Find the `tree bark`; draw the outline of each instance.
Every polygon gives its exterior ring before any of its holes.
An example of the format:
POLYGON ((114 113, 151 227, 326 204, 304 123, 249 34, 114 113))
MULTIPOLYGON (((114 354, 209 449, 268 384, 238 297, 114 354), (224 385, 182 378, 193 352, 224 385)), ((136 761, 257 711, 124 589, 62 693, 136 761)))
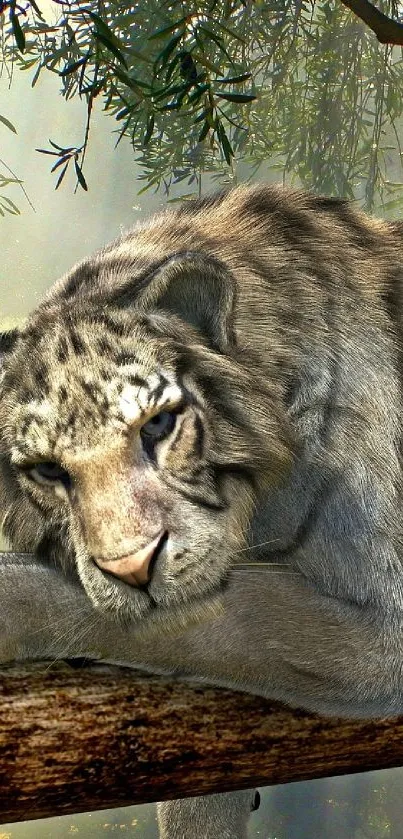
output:
POLYGON ((3 667, 0 682, 0 823, 87 811, 192 795, 294 781, 403 765, 403 719, 374 722, 325 719, 300 711, 292 711, 272 702, 249 695, 136 673, 129 669, 94 664, 78 668, 62 663, 52 666, 36 663, 3 667))

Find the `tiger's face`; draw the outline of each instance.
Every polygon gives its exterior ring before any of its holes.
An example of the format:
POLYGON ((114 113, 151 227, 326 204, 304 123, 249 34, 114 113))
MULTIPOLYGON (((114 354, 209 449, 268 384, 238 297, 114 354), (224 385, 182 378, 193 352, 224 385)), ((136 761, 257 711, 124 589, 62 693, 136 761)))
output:
POLYGON ((228 449, 236 432, 213 404, 214 396, 192 372, 189 351, 155 333, 145 319, 123 317, 112 313, 102 320, 89 317, 50 319, 36 341, 33 328, 5 374, 0 422, 3 430, 3 469, 7 469, 9 488, 4 528, 14 546, 25 551, 50 545, 57 556, 72 556, 80 579, 95 607, 125 620, 138 621, 157 609, 177 609, 217 591, 225 579, 232 558, 242 546, 253 499, 251 484, 242 477, 242 452, 234 452, 228 462, 228 449), (16 369, 25 369, 24 381, 17 381, 16 369))
POLYGON ((245 544, 254 506, 261 490, 284 473, 291 459, 286 423, 278 405, 276 390, 244 348, 241 353, 234 338, 233 280, 216 260, 187 253, 164 261, 148 283, 143 297, 133 285, 133 268, 124 284, 108 270, 101 286, 93 267, 79 266, 32 316, 6 359, 0 387, 0 508, 5 532, 15 549, 52 557, 75 571, 97 610, 136 623, 170 612, 187 613, 188 607, 213 601, 227 578, 228 570, 245 544))

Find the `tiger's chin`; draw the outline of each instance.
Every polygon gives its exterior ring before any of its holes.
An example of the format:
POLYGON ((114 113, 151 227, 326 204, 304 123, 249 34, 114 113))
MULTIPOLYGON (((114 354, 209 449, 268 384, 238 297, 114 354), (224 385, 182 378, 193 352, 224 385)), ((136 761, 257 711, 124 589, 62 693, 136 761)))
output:
POLYGON ((153 580, 145 587, 136 587, 99 568, 91 558, 80 556, 77 561, 78 576, 94 608, 105 617, 126 627, 138 630, 161 629, 164 633, 168 629, 181 628, 193 623, 208 620, 222 612, 223 594, 227 587, 229 577, 228 568, 217 569, 207 577, 183 580, 170 574, 165 581, 160 577, 157 581, 153 580))

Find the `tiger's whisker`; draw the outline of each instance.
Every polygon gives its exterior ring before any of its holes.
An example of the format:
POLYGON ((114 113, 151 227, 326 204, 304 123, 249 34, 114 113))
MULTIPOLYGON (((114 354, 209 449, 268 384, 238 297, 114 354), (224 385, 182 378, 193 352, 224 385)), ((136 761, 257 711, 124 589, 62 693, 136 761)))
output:
POLYGON ((251 545, 240 549, 235 552, 236 554, 249 551, 255 549, 255 548, 264 547, 275 543, 280 541, 281 540, 277 538, 275 539, 264 542, 251 545))
POLYGON ((254 561, 256 562, 247 562, 237 563, 233 566, 236 568, 245 567, 286 567, 290 565, 290 563, 276 562, 254 561))
POLYGON ((280 570, 278 567, 273 569, 268 569, 264 566, 260 568, 257 565, 253 567, 246 567, 241 564, 238 568, 238 565, 231 569, 231 574, 232 572, 241 573, 250 573, 254 574, 260 572, 272 575, 276 574, 289 575, 295 575, 299 572, 288 569, 280 570))

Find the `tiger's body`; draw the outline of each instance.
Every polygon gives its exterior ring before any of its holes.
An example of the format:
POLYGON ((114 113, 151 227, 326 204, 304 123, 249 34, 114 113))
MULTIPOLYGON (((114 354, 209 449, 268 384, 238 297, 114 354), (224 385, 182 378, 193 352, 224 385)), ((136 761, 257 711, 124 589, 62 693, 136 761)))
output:
MULTIPOLYGON (((74 268, 51 291, 21 332, 3 338, 4 369, 0 390, 0 500, 5 530, 15 548, 55 557, 70 575, 77 575, 97 613, 126 626, 134 644, 116 656, 125 632, 118 624, 108 658, 121 657, 158 672, 176 672, 254 692, 325 713, 368 716, 403 713, 402 637, 403 579, 401 435, 402 431, 401 297, 403 240, 400 225, 368 218, 344 203, 271 187, 241 188, 155 217, 74 268), (246 559, 257 564, 258 571, 240 570, 246 559)), ((36 654, 26 634, 23 654, 36 654)), ((80 598, 70 590, 71 611, 80 598)))

